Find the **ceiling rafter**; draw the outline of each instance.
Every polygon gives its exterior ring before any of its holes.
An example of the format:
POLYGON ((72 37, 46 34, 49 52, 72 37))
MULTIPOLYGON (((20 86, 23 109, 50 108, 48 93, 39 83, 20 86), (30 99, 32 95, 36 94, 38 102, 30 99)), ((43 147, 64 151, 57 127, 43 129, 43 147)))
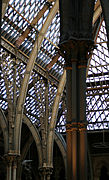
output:
POLYGON ((47 10, 49 9, 52 4, 51 3, 55 0, 48 0, 43 7, 38 13, 36 17, 35 16, 31 23, 21 35, 16 41, 16 46, 19 47, 25 39, 26 37, 27 39, 28 35, 30 32, 32 28, 33 27, 37 24, 40 19, 44 14, 46 11, 47 10))
MULTIPOLYGON (((50 38, 49 40, 45 35, 46 34, 44 34, 40 31, 33 25, 31 26, 34 27, 35 31, 39 33, 40 35, 44 36, 45 40, 46 39, 54 46, 58 49, 58 46, 51 41, 50 42, 50 38), (42 33, 42 34, 41 35, 41 33, 42 33)), ((20 13, 10 4, 9 5, 17 14, 23 18, 23 20, 25 20, 29 25, 30 27, 31 25, 31 24, 29 20, 28 20, 20 13)), ((59 0, 57 0, 57 1, 58 1, 59 0)), ((58 4, 58 6, 59 6, 59 5, 58 4)), ((59 7, 58 8, 59 10, 59 7)))

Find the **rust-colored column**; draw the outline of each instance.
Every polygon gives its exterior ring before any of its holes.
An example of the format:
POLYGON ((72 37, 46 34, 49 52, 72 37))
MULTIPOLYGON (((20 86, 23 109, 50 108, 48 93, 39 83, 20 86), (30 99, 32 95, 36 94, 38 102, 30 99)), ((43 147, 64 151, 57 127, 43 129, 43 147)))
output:
POLYGON ((78 174, 78 131, 77 127, 75 128, 73 128, 72 131, 72 178, 73 180, 77 180, 78 174))
POLYGON ((72 178, 72 157, 71 159, 72 155, 72 132, 71 127, 72 111, 72 101, 71 103, 72 95, 72 68, 70 64, 66 67, 67 75, 66 73, 67 77, 66 86, 67 92, 66 90, 67 96, 67 120, 66 131, 67 131, 66 135, 67 151, 67 178, 70 179, 72 178))
POLYGON ((82 126, 79 130, 80 136, 80 173, 81 177, 80 175, 80 180, 87 180, 87 154, 86 150, 87 144, 87 132, 85 127, 84 127, 84 124, 82 124, 83 126, 83 128, 82 126))
POLYGON ((79 118, 79 155, 80 153, 79 158, 79 166, 80 166, 79 168, 80 180, 87 180, 87 131, 86 127, 87 129, 86 112, 86 62, 88 61, 83 61, 82 59, 79 63, 78 67, 77 65, 78 79, 78 95, 79 97, 78 102, 79 118))
MULTIPOLYGON (((86 99, 85 95, 86 91, 86 68, 89 54, 92 50, 93 45, 92 26, 94 7, 95 1, 85 0, 84 1, 78 0, 65 0, 63 1, 59 0, 60 18, 60 50, 64 57, 67 69, 68 67, 72 68, 72 73, 67 70, 67 77, 66 86, 67 111, 67 127, 70 123, 70 131, 72 132, 72 136, 71 140, 72 144, 72 154, 69 150, 70 155, 69 159, 72 158, 72 163, 67 165, 72 167, 72 173, 68 170, 71 175, 68 175, 67 180, 87 180, 87 146, 86 119, 85 115, 86 111, 86 99)), ((66 131, 68 137, 69 135, 68 127, 66 131)), ((67 149, 69 149, 69 141, 67 142, 67 149)), ((67 138, 68 139, 71 137, 67 138)), ((68 157, 68 152, 67 155, 68 157)))
POLYGON ((71 160, 72 152, 72 132, 69 130, 68 129, 66 134, 67 142, 67 178, 70 179, 71 179, 72 165, 72 158, 71 160))

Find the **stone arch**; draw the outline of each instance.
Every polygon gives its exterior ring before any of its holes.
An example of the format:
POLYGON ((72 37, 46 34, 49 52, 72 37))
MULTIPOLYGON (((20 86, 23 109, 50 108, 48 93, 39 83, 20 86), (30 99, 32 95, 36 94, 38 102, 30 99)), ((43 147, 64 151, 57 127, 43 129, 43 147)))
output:
POLYGON ((2 109, 0 107, 0 125, 3 133, 4 141, 4 147, 5 155, 8 151, 8 125, 6 117, 2 109))
POLYGON ((65 169, 65 175, 66 173, 67 166, 66 162, 67 164, 66 153, 66 143, 62 135, 57 132, 55 132, 54 139, 56 143, 59 148, 63 158, 65 169))
POLYGON ((49 130, 49 131, 47 146, 48 144, 47 148, 48 156, 48 160, 49 166, 53 167, 52 166, 53 161, 52 163, 53 150, 54 134, 56 122, 57 120, 57 116, 59 105, 60 100, 65 86, 66 80, 66 70, 64 70, 63 74, 60 81, 57 92, 54 102, 52 110, 52 114, 49 130))
MULTIPOLYGON (((39 167, 41 166, 42 162, 42 154, 41 141, 39 133, 37 128, 32 123, 29 119, 29 118, 26 117, 26 115, 23 116, 23 121, 28 127, 32 134, 33 138, 35 141, 37 147, 39 159, 39 167)), ((59 148, 63 158, 65 169, 66 171, 66 143, 62 135, 57 132, 55 132, 54 139, 59 148)), ((23 157, 22 157, 23 159, 26 153, 24 153, 23 157)), ((26 149, 25 152, 26 152, 28 151, 26 147, 26 149)))
POLYGON ((34 140, 32 135, 31 135, 25 145, 21 153, 20 160, 19 162, 18 160, 17 174, 17 180, 21 179, 22 169, 22 165, 21 165, 23 160, 24 160, 28 152, 30 147, 34 140))
POLYGON ((101 169, 104 165, 107 169, 107 170, 109 174, 109 156, 105 157, 107 156, 97 156, 99 157, 95 157, 93 161, 93 165, 94 175, 94 180, 99 180, 101 169))
POLYGON ((35 141, 37 149, 39 160, 39 167, 43 166, 42 165, 42 151, 41 140, 38 129, 36 128, 34 124, 32 124, 32 123, 26 115, 23 115, 23 121, 27 126, 32 134, 33 138, 35 141))

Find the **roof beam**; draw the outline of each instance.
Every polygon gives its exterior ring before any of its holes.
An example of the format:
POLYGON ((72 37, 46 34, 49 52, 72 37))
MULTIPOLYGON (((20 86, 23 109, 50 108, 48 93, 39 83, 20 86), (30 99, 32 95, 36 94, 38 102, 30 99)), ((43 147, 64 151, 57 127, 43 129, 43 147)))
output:
MULTIPOLYGON (((27 22, 29 25, 30 28, 31 24, 24 16, 22 16, 22 14, 17 11, 10 3, 9 5, 18 15, 22 17, 23 20, 27 22)), ((54 46, 58 49, 60 48, 49 39, 45 36, 43 37, 46 39, 54 46)), ((39 35, 41 31, 40 31, 36 28, 34 27, 36 26, 33 26, 36 32, 38 32, 38 37, 39 35)), ((58 0, 57 0, 58 2, 60 1, 58 0)), ((59 5, 58 4, 58 6, 59 6, 59 5)), ((59 7, 58 8, 59 10, 59 7)))
POLYGON ((51 70, 52 66, 57 62, 59 57, 60 57, 60 54, 58 53, 52 58, 52 62, 51 60, 50 62, 46 67, 46 68, 48 71, 51 70))
POLYGON ((42 148, 40 135, 38 130, 35 126, 33 123, 32 125, 32 123, 29 119, 24 113, 23 116, 23 123, 25 123, 29 129, 33 137, 36 144, 37 149, 38 153, 39 163, 39 168, 42 164, 42 155, 43 157, 42 152, 42 148))
MULTIPOLYGON (((2 36, 1 43, 2 47, 4 48, 14 55, 25 64, 27 65, 28 59, 29 61, 29 56, 28 56, 20 50, 17 51, 17 55, 15 51, 15 46, 8 41, 4 38, 2 36)), ((35 62, 34 67, 33 71, 34 69, 34 71, 42 76, 47 79, 48 78, 52 83, 53 84, 57 87, 59 83, 58 79, 57 79, 51 74, 49 73, 47 76, 46 70, 40 66, 40 65, 35 62)), ((41 49, 42 51, 42 48, 41 49)))
POLYGON ((94 11, 98 8, 100 4, 100 0, 97 0, 96 5, 95 3, 94 11))
POLYGON ((46 11, 50 6, 51 4, 54 0, 48 0, 43 7, 38 13, 36 17, 32 20, 31 25, 26 28, 26 29, 16 41, 16 46, 19 47, 25 39, 26 37, 27 39, 28 35, 30 32, 33 26, 34 27, 36 25, 46 11))
POLYGON ((94 13, 93 20, 93 24, 95 24, 95 23, 99 17, 101 15, 102 11, 101 5, 99 5, 95 11, 94 13))

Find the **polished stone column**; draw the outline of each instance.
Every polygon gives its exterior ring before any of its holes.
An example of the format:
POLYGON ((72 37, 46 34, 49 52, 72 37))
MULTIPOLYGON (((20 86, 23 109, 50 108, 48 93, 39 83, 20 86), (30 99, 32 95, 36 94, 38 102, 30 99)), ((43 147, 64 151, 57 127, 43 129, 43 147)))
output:
POLYGON ((87 180, 87 150, 86 152, 87 148, 87 132, 85 127, 83 127, 79 129, 80 143, 80 175, 81 175, 80 179, 83 180, 87 180))
POLYGON ((12 174, 12 162, 11 161, 7 163, 7 180, 11 180, 12 174))
POLYGON ((16 176, 17 166, 17 158, 18 156, 14 154, 8 154, 4 156, 7 166, 7 178, 5 179, 10 180, 16 180, 16 176))
POLYGON ((79 88, 78 92, 79 100, 79 108, 78 106, 79 110, 79 148, 80 146, 79 150, 80 156, 79 160, 80 164, 79 170, 80 178, 82 180, 87 180, 87 152, 88 154, 87 149, 87 131, 86 127, 87 129, 86 113, 86 62, 82 60, 79 63, 78 68, 77 66, 78 70, 78 82, 79 82, 78 84, 79 88))
POLYGON ((16 175, 17 163, 15 160, 13 163, 13 180, 16 180, 16 175))
POLYGON ((87 131, 86 110, 86 71, 88 56, 92 46, 91 42, 81 40, 81 41, 72 40, 64 43, 60 45, 61 52, 62 52, 65 59, 66 65, 65 69, 66 67, 67 74, 66 72, 67 77, 66 78, 66 90, 67 110, 67 120, 66 124, 67 152, 67 180, 87 180, 87 131))

